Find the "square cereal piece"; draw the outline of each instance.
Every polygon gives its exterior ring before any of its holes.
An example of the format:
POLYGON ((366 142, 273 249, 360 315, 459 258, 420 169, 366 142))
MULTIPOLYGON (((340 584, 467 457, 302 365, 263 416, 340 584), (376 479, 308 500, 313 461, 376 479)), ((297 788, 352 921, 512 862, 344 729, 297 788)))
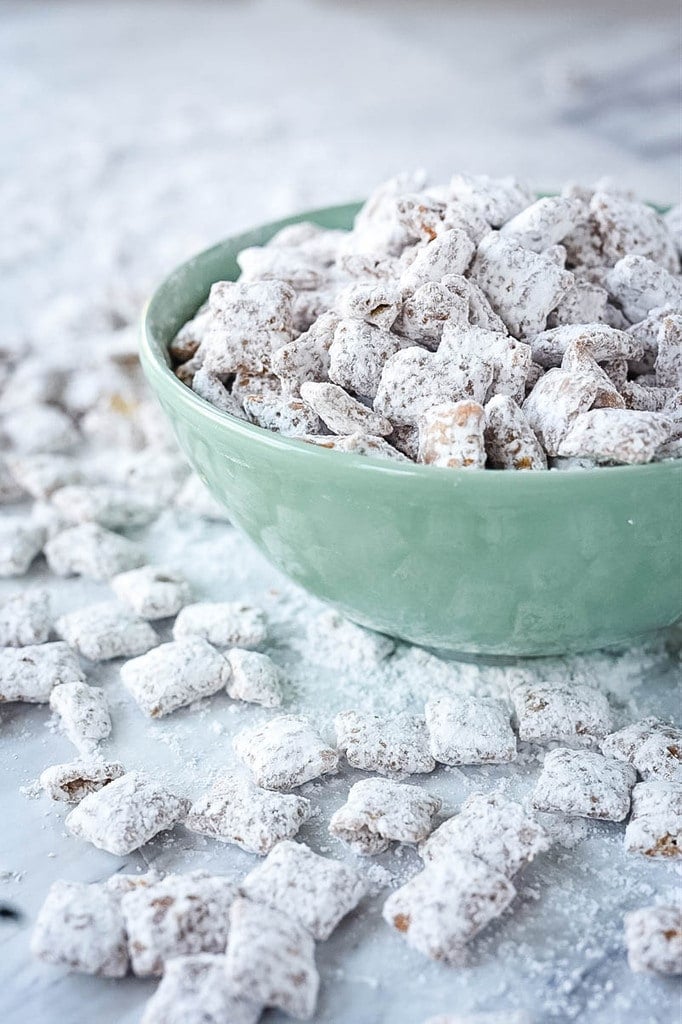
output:
POLYGON ((580 684, 552 682, 520 683, 513 687, 510 694, 518 722, 518 732, 521 740, 543 744, 554 741, 584 746, 589 746, 606 735, 611 728, 611 714, 607 698, 594 688, 580 684))
POLYGON ((239 648, 234 648, 225 655, 232 672, 227 684, 227 693, 233 699, 258 704, 265 707, 276 707, 282 704, 281 679, 281 670, 267 655, 239 648))
POLYGON ((361 875, 356 869, 339 861, 320 856, 302 844, 284 840, 276 845, 262 864, 256 866, 241 883, 241 892, 254 902, 263 903, 280 911, 304 926, 316 940, 326 940, 343 917, 354 909, 366 891, 361 875))
POLYGON ((417 843, 426 838, 432 827, 432 819, 442 806, 442 801, 420 788, 381 778, 373 778, 360 781, 351 787, 345 804, 332 815, 329 826, 330 834, 345 842, 357 853, 365 855, 375 855, 388 849, 390 842, 417 843))
POLYGON ((146 1006, 140 1024, 229 1024, 256 1024, 262 1015, 262 1007, 252 1001, 235 995, 225 971, 225 957, 220 955, 202 953, 170 959, 165 964, 162 980, 146 1006))
POLYGON ((107 762, 93 757, 69 763, 51 765, 40 774, 40 785, 47 795, 56 801, 78 804, 88 794, 98 791, 111 782, 125 774, 125 767, 119 762, 107 762))
POLYGON ((315 1011, 319 986, 319 977, 315 964, 315 940, 304 927, 279 911, 240 897, 234 901, 230 914, 230 928, 225 963, 225 971, 236 993, 266 1006, 279 1008, 289 1015, 302 1020, 310 1020, 315 1011))
POLYGON ((33 561, 42 549, 46 539, 46 532, 42 526, 34 525, 26 521, 26 517, 13 516, 0 518, 0 577, 17 577, 25 575, 28 571, 33 561))
POLYGON ((628 852, 637 852, 649 857, 664 857, 677 858, 682 856, 682 783, 659 780, 652 780, 636 784, 632 793, 632 814, 625 832, 625 847, 628 852))
POLYGON ((79 432, 67 415, 54 406, 36 402, 11 410, 2 419, 2 432, 19 454, 27 454, 65 452, 74 448, 80 441, 79 432))
POLYGON ((0 647, 8 646, 19 647, 45 643, 48 639, 52 625, 52 618, 49 595, 42 588, 14 594, 0 604, 0 647))
POLYGON ((35 499, 47 499, 54 491, 71 484, 79 483, 83 475, 77 461, 71 456, 47 453, 40 453, 35 455, 17 456, 9 459, 9 466, 12 476, 22 488, 35 499))
POLYGON ((171 828, 185 817, 190 805, 189 801, 172 793, 142 772, 129 772, 100 790, 85 797, 65 820, 66 827, 74 836, 88 841, 98 848, 118 856, 125 856, 144 845, 160 832, 171 828))
POLYGON ((118 978, 125 976, 128 969, 128 958, 125 929, 118 898, 101 884, 85 884, 61 880, 53 883, 38 915, 31 939, 31 953, 44 962, 83 973, 118 978))
POLYGON ((458 765, 511 762, 516 756, 516 738, 511 728, 509 710, 503 701, 465 696, 449 695, 427 701, 425 712, 431 752, 437 762, 448 765, 458 765))
POLYGON ((535 787, 532 800, 534 808, 541 811, 556 812, 569 816, 585 817, 613 821, 622 821, 627 815, 630 808, 630 795, 636 780, 636 771, 626 763, 606 758, 596 752, 563 748, 558 748, 546 753, 542 772, 535 787))
POLYGON ((506 877, 476 857, 460 853, 453 853, 450 857, 434 862, 389 896, 383 908, 383 919, 404 937, 408 944, 433 959, 460 966, 465 960, 464 946, 492 920, 504 913, 516 895, 516 889, 506 877))
POLYGON ((229 664, 222 654, 199 636, 160 645, 139 657, 126 662, 120 669, 121 680, 144 713, 151 717, 161 717, 202 698, 210 696, 224 688, 229 681, 231 673, 229 664))
POLYGON ((625 938, 628 956, 628 963, 632 971, 636 972, 675 975, 682 974, 682 912, 679 906, 667 905, 659 905, 641 908, 625 914, 625 938))
POLYGON ((324 742, 305 717, 291 715, 277 716, 263 725, 245 729, 234 738, 233 745, 236 754, 252 773, 255 784, 262 788, 281 791, 291 790, 323 775, 334 774, 338 771, 338 753, 324 742))
POLYGON ((419 854, 427 864, 450 856, 452 852, 474 855, 499 872, 510 878, 529 863, 540 853, 550 848, 544 829, 528 815, 520 804, 508 799, 498 792, 486 793, 474 793, 466 799, 459 813, 445 821, 420 845, 419 854))
POLYGON ((236 886, 224 877, 211 875, 201 870, 185 874, 171 874, 149 886, 135 888, 122 897, 121 905, 126 927, 132 970, 139 977, 162 974, 167 960, 173 957, 201 953, 223 953, 227 943, 229 909, 237 893, 236 886))
POLYGON ((208 791, 198 798, 191 807, 184 824, 187 829, 225 843, 233 844, 250 853, 265 855, 279 842, 293 837, 311 814, 310 800, 295 795, 274 793, 257 787, 248 778, 227 774, 219 777, 208 791))
POLYGON ((50 539, 44 549, 50 571, 59 576, 85 576, 95 580, 106 580, 124 571, 142 565, 145 560, 144 552, 139 545, 94 523, 85 523, 65 530, 50 539))
POLYGON ((385 636, 365 629, 346 619, 336 611, 330 609, 323 612, 314 619, 308 628, 306 654, 318 664, 332 664, 354 669, 373 669, 394 651, 396 642, 385 636))
POLYGON ((133 657, 143 654, 158 644, 159 638, 150 624, 136 616, 128 609, 117 602, 104 602, 85 607, 60 617, 55 624, 56 631, 68 644, 84 657, 92 661, 100 661, 123 657, 133 657))
POLYGON ((350 710, 339 713, 335 719, 336 740, 339 751, 345 755, 349 765, 354 768, 375 772, 381 775, 427 773, 434 770, 435 762, 429 750, 429 740, 424 717, 401 712, 391 716, 381 716, 350 710))
POLYGON ((182 639, 189 636, 199 636, 218 646, 238 646, 248 648, 256 647, 266 639, 267 631, 263 612, 259 609, 240 602, 203 602, 187 605, 182 608, 173 627, 173 635, 175 639, 182 639))
POLYGON ((602 753, 606 756, 632 763, 642 777, 654 776, 663 779, 682 781, 682 730, 655 717, 648 717, 605 737, 601 744, 602 753))
POLYGON ((19 701, 31 703, 48 703, 53 688, 60 684, 85 681, 85 676, 80 667, 76 656, 66 643, 60 641, 17 648, 10 647, 0 648, 0 703, 4 702, 19 701))
POLYGON ((107 699, 103 689, 93 687, 84 682, 63 683, 53 689, 49 699, 50 709, 58 715, 61 729, 72 743, 83 752, 91 752, 100 741, 106 738, 111 733, 111 721, 107 699))
POLYGON ((64 516, 67 521, 74 524, 92 522, 108 530, 120 530, 146 526, 159 516, 163 507, 155 495, 126 486, 111 484, 74 484, 57 489, 52 495, 52 503, 64 516))
POLYGON ((181 575, 171 570, 150 566, 143 566, 114 576, 110 581, 110 585, 116 596, 135 613, 146 620, 153 620, 171 617, 177 614, 183 606, 191 600, 192 594, 190 586, 181 575))
POLYGON ((117 872, 104 881, 105 888, 116 896, 119 902, 124 895, 141 887, 149 887, 162 879, 163 875, 154 870, 150 870, 143 873, 135 874, 121 872, 117 872))

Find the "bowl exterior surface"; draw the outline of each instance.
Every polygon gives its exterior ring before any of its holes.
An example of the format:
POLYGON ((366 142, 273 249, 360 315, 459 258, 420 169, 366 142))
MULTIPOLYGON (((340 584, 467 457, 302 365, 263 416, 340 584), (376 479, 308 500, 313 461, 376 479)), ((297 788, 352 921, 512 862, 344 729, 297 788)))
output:
POLYGON ((349 227, 357 204, 304 214, 224 242, 180 267, 158 290, 146 310, 141 343, 142 365, 188 459, 234 520, 281 571, 362 625, 429 647, 471 654, 528 656, 574 652, 625 642, 672 623, 682 614, 682 460, 645 466, 538 473, 452 471, 332 452, 273 434, 219 412, 179 382, 168 367, 167 346, 179 327, 204 302, 213 281, 237 278, 236 254, 247 245, 262 244, 283 225, 308 218, 329 227, 349 227))

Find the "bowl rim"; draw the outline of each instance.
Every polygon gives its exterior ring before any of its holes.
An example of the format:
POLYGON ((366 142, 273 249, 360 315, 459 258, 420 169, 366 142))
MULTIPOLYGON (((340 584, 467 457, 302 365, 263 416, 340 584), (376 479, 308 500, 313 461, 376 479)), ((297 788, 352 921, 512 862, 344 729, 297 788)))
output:
POLYGON ((153 321, 164 292, 185 277, 190 269, 243 239, 246 248, 253 233, 265 230, 275 232, 291 224, 326 217, 340 211, 358 210, 363 202, 351 202, 312 209, 232 235, 199 252, 174 268, 157 286, 143 308, 140 321, 139 346, 142 365, 149 377, 170 388, 173 398, 190 411, 224 430, 239 435, 270 448, 295 455, 328 460, 343 458, 346 468, 416 479, 450 479, 453 485, 460 486, 466 481, 497 481, 501 478, 513 478, 518 486, 536 486, 548 478, 568 480, 573 479, 602 481, 606 478, 627 476, 642 479, 682 468, 682 459, 668 459, 657 462, 556 470, 515 472, 507 470, 491 470, 476 472, 466 469, 454 469, 331 449, 272 431, 234 416, 218 408, 199 396, 176 376, 171 367, 166 344, 156 336, 153 321))

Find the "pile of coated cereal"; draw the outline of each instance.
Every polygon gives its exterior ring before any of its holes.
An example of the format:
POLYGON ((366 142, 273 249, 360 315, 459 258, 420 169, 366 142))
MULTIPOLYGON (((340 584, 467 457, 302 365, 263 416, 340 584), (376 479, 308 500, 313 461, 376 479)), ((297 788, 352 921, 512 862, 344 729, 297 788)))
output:
MULTIPOLYGON (((302 1020, 315 1019, 319 985, 315 949, 368 899, 368 861, 390 848, 413 848, 421 866, 384 899, 382 927, 425 956, 464 971, 473 937, 486 932, 497 942, 496 920, 515 913, 527 866, 547 856, 555 836, 549 822, 620 822, 627 856, 679 865, 682 848, 682 729, 652 716, 624 726, 601 689, 553 674, 542 680, 510 670, 499 698, 450 689, 427 700, 422 712, 371 713, 354 700, 335 717, 333 739, 306 715, 286 713, 291 686, 268 640, 272 625, 263 609, 244 601, 201 601, 181 573, 152 563, 135 534, 170 506, 209 518, 225 517, 171 446, 141 388, 132 351, 119 344, 56 371, 34 353, 0 360, 0 578, 21 578, 41 556, 54 578, 81 577, 108 585, 111 597, 54 616, 47 591, 32 581, 0 603, 0 703, 45 705, 75 750, 73 761, 47 765, 39 778, 43 796, 63 808, 70 838, 124 858, 160 834, 192 834, 243 849, 253 862, 240 881, 210 872, 113 874, 102 882, 57 881, 46 894, 31 937, 33 954, 46 963, 89 975, 161 979, 141 1018, 147 1024, 255 1024, 268 1006, 302 1020), (96 684, 97 666, 119 658, 121 689, 144 720, 157 720, 220 694, 266 714, 234 736, 237 768, 222 771, 190 802, 180 775, 162 784, 148 765, 124 765, 105 690, 96 684), (483 771, 456 814, 447 817, 429 779, 438 770, 517 763, 525 771, 541 760, 528 800, 513 800, 483 771), (317 816, 346 858, 322 856, 300 840, 300 827, 317 816), (329 818, 321 819, 314 795, 343 768, 351 787, 329 818)), ((394 445, 419 451, 426 462, 509 466, 555 464, 654 457, 672 453, 679 369, 677 260, 662 222, 645 207, 613 192, 579 193, 535 204, 516 183, 457 179, 451 189, 405 195, 405 180, 383 188, 368 204, 351 234, 298 226, 241 259, 247 283, 217 285, 210 304, 173 343, 181 376, 228 411, 333 447, 402 457, 394 445), (589 230, 578 231, 570 217, 589 208, 589 230), (614 432, 597 431, 599 417, 615 417, 614 432), (537 265, 555 267, 550 288, 537 265), (553 398, 541 402, 543 380, 553 398)), ((657 975, 682 974, 681 907, 652 889, 648 903, 624 916, 623 941, 632 970, 657 975)), ((331 660, 348 657, 361 675, 396 658, 395 644, 326 611, 310 624, 309 644, 331 660)), ((530 1024, 525 1013, 432 1017, 431 1024, 530 1024)), ((430 673, 444 663, 416 649, 430 673)))
POLYGON ((679 208, 662 217, 650 206, 605 183, 592 190, 569 184, 560 195, 538 199, 514 178, 455 175, 448 185, 424 188, 419 176, 402 175, 380 186, 360 210, 351 231, 329 230, 305 222, 283 228, 265 246, 246 248, 239 254, 240 280, 213 284, 208 301, 179 332, 170 349, 178 377, 216 408, 271 430, 331 449, 455 468, 534 470, 649 463, 682 454, 682 279, 680 275, 679 208))

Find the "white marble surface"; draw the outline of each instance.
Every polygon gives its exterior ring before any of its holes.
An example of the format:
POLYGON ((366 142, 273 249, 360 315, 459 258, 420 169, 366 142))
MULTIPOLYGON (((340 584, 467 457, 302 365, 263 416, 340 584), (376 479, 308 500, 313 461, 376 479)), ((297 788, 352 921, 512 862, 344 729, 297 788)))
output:
MULTIPOLYGON (((406 166, 425 165, 438 177, 456 169, 517 173, 545 188, 569 177, 588 180, 609 173, 659 201, 674 200, 677 183, 675 19, 672 5, 512 5, 281 3, 116 4, 4 3, 0 12, 0 110, 5 128, 0 189, 0 348, 28 337, 52 363, 68 362, 133 317, 147 288, 180 258, 239 228, 302 208, 362 195, 380 178, 406 166)), ((571 833, 527 873, 513 911, 474 944, 471 968, 453 971, 412 953, 380 921, 381 892, 317 949, 323 982, 317 1024, 418 1024, 436 1012, 525 1007, 536 1023, 661 1024, 673 1017, 680 991, 674 982, 632 975, 625 964, 621 932, 622 913, 679 888, 679 873, 669 865, 643 863, 622 851, 622 826, 588 824, 571 833)), ((0 721, 0 900, 19 911, 19 920, 0 919, 0 1018, 4 1023, 133 1024, 153 985, 133 979, 117 982, 69 975, 32 962, 27 950, 31 923, 50 883, 57 878, 92 880, 149 862, 169 871, 204 865, 239 878, 254 858, 177 830, 123 862, 66 836, 61 808, 33 795, 33 782, 44 766, 74 756, 69 743, 51 727, 46 709, 15 705, 4 707, 0 721)), ((404 650, 374 674, 316 665, 298 650, 314 604, 287 585, 233 529, 169 512, 140 536, 151 558, 184 570, 200 596, 249 599, 265 604, 272 626, 271 652, 288 671, 287 709, 305 709, 327 730, 332 714, 343 706, 418 706, 430 690, 453 684, 431 673, 420 679, 404 650)), ((146 722, 121 688, 115 663, 89 671, 113 703, 114 733, 106 749, 131 767, 150 766, 192 796, 201 791, 214 771, 232 763, 230 737, 240 726, 269 716, 219 697, 154 724, 146 722)), ((679 669, 660 640, 643 652, 573 660, 565 671, 588 677, 609 692, 620 722, 648 712, 669 716, 679 711, 679 669)), ((529 791, 538 768, 531 755, 523 767, 438 771, 423 781, 452 810, 473 788, 501 784, 520 797, 529 791)), ((345 797, 349 774, 328 783, 303 787, 320 811, 300 834, 316 848, 346 856, 326 835, 325 821, 345 797)), ((57 612, 106 596, 106 585, 74 580, 48 581, 57 612)), ((401 850, 379 857, 393 885, 418 865, 413 851, 401 850)), ((496 687, 498 672, 463 666, 452 668, 456 685, 496 687)), ((48 578, 39 561, 21 587, 48 578)), ((2 582, 0 598, 18 586, 2 582)))

